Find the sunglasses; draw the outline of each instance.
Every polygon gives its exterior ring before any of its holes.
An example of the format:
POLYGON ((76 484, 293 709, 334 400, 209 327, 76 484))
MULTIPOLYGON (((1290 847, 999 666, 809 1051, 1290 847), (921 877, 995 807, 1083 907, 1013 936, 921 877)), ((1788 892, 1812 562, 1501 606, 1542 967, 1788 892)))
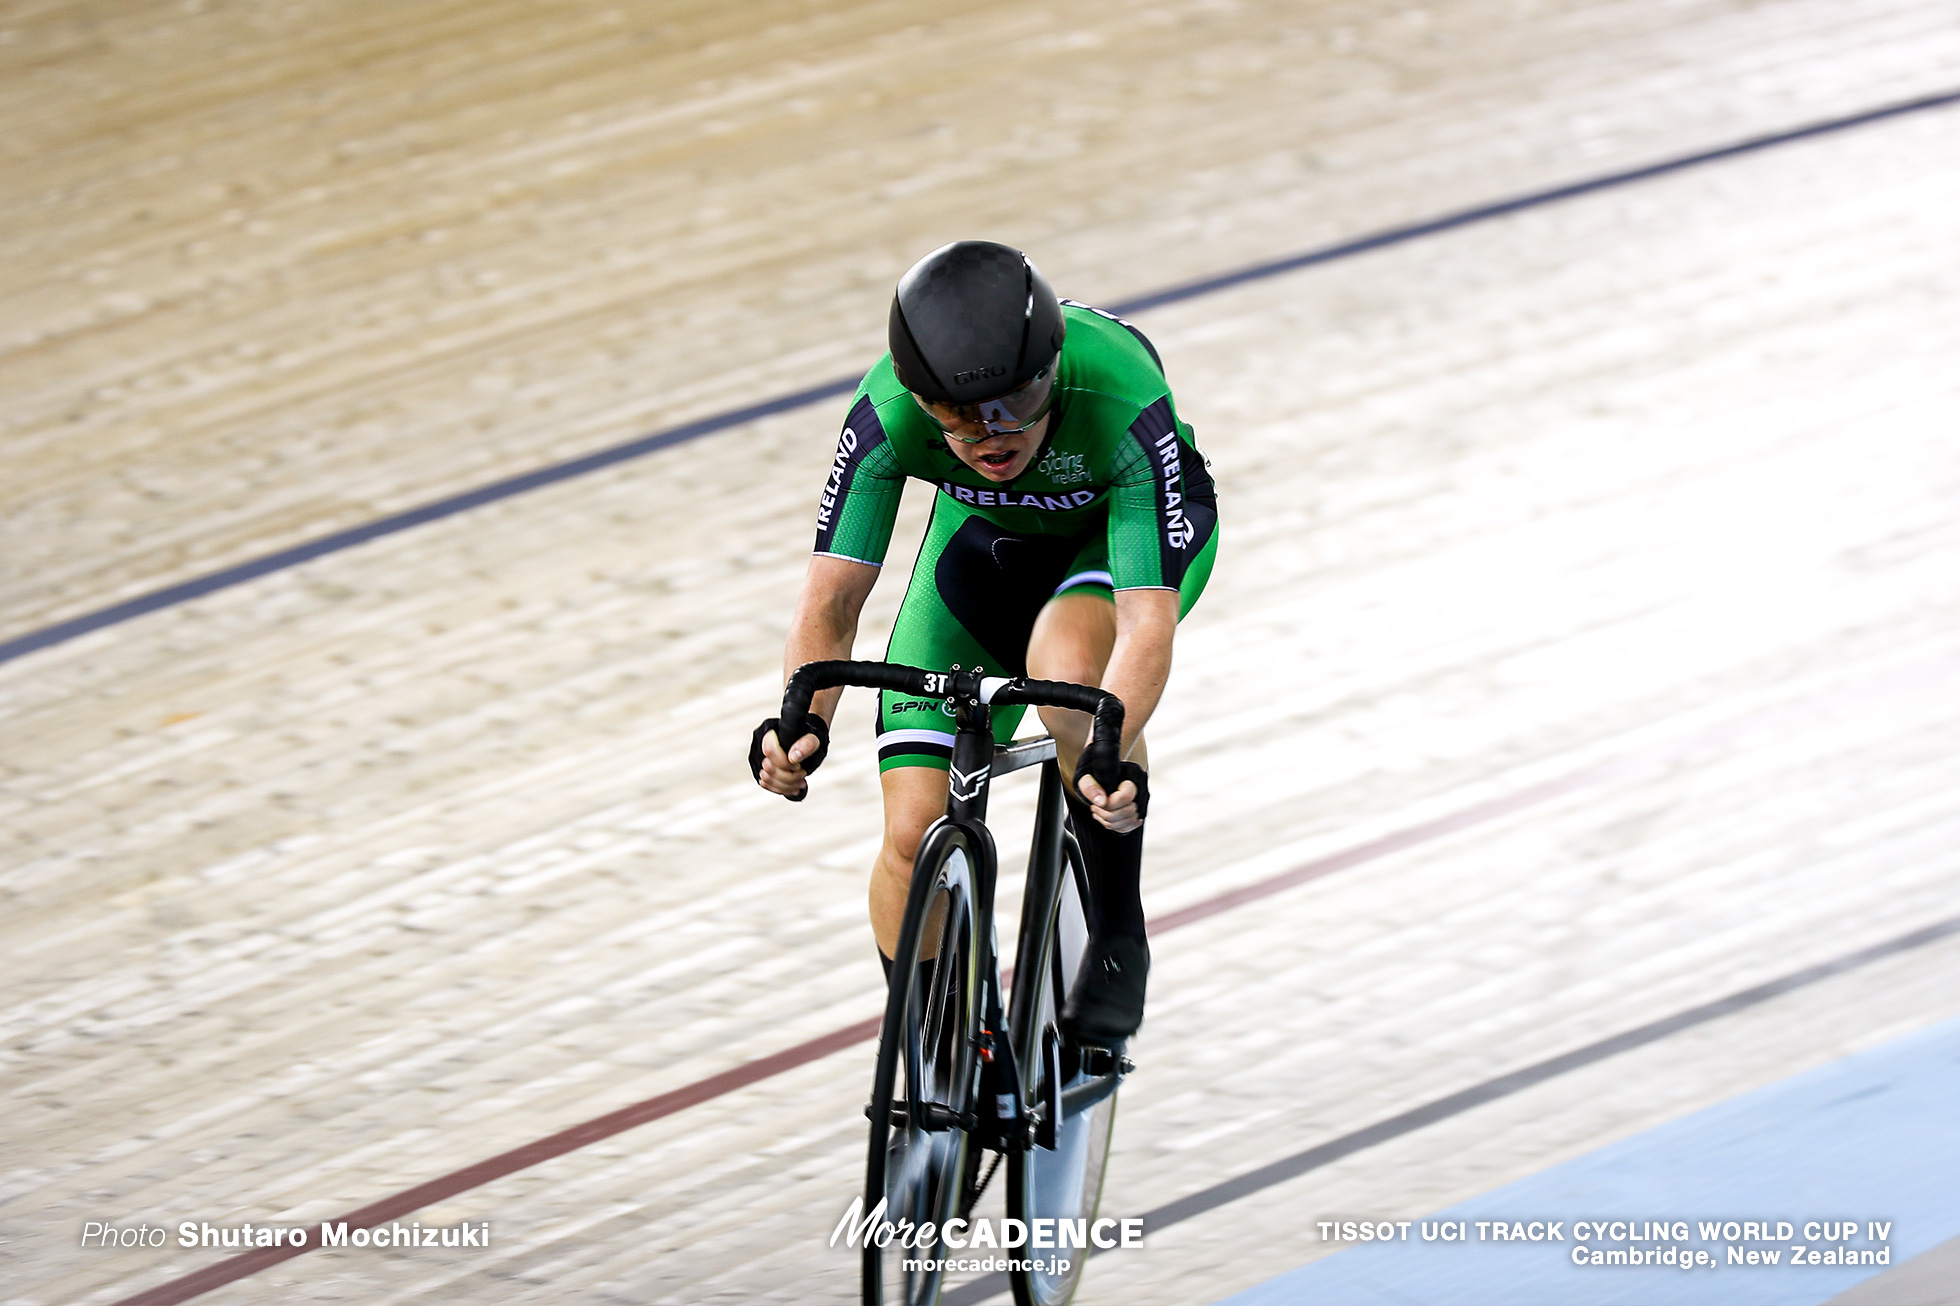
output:
POLYGON ((948 438, 967 444, 978 444, 996 435, 1020 433, 1031 429, 1049 412, 1053 397, 1054 369, 1052 365, 1039 372, 1023 386, 1002 396, 978 403, 954 404, 929 400, 914 393, 914 400, 948 438), (955 422, 968 426, 985 425, 986 434, 977 437, 958 434, 951 426, 955 422))

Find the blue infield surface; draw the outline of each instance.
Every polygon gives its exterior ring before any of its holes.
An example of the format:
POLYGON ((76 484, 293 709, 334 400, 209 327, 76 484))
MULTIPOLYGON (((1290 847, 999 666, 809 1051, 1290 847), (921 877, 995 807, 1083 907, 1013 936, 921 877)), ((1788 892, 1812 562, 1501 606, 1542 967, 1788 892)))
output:
POLYGON ((1960 1020, 1952 1020, 1670 1122, 1409 1224, 1405 1239, 1361 1243, 1229 1298, 1224 1306, 1815 1306, 1954 1237, 1960 1230, 1960 1020), (1540 1241, 1496 1240, 1497 1225, 1530 1234, 1538 1221, 1540 1241), (1468 1234, 1463 1240, 1443 1241, 1446 1223, 1468 1234))

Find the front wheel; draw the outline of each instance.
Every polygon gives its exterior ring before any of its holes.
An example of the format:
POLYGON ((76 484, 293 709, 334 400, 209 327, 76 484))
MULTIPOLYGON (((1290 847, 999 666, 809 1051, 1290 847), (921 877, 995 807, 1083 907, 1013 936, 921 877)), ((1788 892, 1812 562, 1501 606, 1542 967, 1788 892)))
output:
MULTIPOLYGON (((871 1100, 869 1154, 864 1204, 867 1217, 883 1202, 886 1222, 901 1229, 940 1225, 961 1212, 977 1098, 979 942, 972 849, 963 831, 941 822, 922 841, 896 951, 871 1100)), ((930 1306, 938 1300, 943 1277, 934 1260, 944 1249, 905 1247, 900 1236, 870 1237, 863 1247, 863 1301, 866 1306, 930 1306)))
POLYGON ((1072 1114, 1057 1112, 1066 1090, 1086 1084, 1102 1066, 1084 1065, 1081 1053, 1061 1040, 1056 1026, 1086 947, 1087 931, 1083 903, 1087 885, 1079 850, 1072 836, 1063 839, 1064 866, 1037 966, 1015 975, 1015 985, 1036 984, 1030 1018, 1017 1047, 1029 1101, 1053 1123, 1036 1146, 1010 1153, 1008 1161, 1007 1215, 1030 1223, 1037 1218, 1055 1220, 1056 1250, 1031 1254, 1041 1267, 1011 1275, 1016 1306, 1066 1306, 1078 1288, 1089 1250, 1087 1234, 1097 1217, 1115 1117, 1116 1094, 1112 1091, 1072 1114))

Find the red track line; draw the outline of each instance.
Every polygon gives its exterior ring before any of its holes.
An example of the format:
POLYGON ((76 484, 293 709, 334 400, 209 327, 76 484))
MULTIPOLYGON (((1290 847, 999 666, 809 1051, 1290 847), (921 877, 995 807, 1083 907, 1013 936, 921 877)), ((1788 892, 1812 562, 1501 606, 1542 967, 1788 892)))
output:
POLYGON ((1356 865, 1442 837, 1584 787, 1626 767, 1624 760, 1601 763, 1417 824, 1345 850, 1317 858, 1302 865, 1150 919, 1149 930, 1154 935, 1190 924, 1356 865))
MULTIPOLYGON (((542 1162, 818 1060, 876 1036, 882 1021, 873 1017, 602 1116, 386 1197, 328 1223, 368 1229, 542 1162)), ((1175 929, 1339 871, 1496 819, 1596 782, 1627 767, 1624 759, 1589 767, 1401 830, 1168 913, 1150 922, 1153 934, 1175 929)), ((314 1226, 305 1247, 266 1248, 242 1254, 116 1302, 112 1306, 172 1306, 321 1246, 320 1226, 314 1226)))
MULTIPOLYGON (((351 1228, 371 1228, 481 1185, 822 1058, 876 1036, 882 1019, 874 1018, 839 1029, 765 1057, 745 1063, 699 1081, 612 1112, 381 1199, 329 1223, 345 1223, 351 1228)), ((267 1248, 246 1253, 119 1301, 115 1306, 171 1306, 319 1247, 322 1241, 320 1226, 313 1227, 306 1247, 267 1248)))

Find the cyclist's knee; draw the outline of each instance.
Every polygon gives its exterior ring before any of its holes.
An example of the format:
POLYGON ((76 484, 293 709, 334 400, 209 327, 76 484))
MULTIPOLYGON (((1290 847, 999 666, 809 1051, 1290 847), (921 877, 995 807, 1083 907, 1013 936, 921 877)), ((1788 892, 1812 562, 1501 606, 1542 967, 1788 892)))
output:
POLYGON ((1029 640, 1027 659, 1028 673, 1033 678, 1093 685, 1099 684, 1115 643, 1114 606, 1106 599, 1084 594, 1072 594, 1050 601, 1041 611, 1029 640))
POLYGON ((942 770, 924 766, 898 768, 881 774, 884 803, 884 839, 879 858, 880 868, 904 880, 909 880, 911 865, 926 831, 945 811, 947 796, 947 774, 942 770))
POLYGON ((874 871, 903 883, 909 883, 912 867, 924 829, 893 829, 888 825, 874 871))
POLYGON ((1091 717, 1085 713, 1063 709, 1043 707, 1038 712, 1043 726, 1057 741, 1058 756, 1069 766, 1073 766, 1073 758, 1086 743, 1092 723, 1091 717))
MULTIPOLYGON (((1061 647, 1049 649, 1046 656, 1038 656, 1031 647, 1027 662, 1029 678, 1095 686, 1099 685, 1107 665, 1107 656, 1097 657, 1093 649, 1061 647)), ((1043 708, 1042 711, 1065 711, 1066 709, 1043 708)))

